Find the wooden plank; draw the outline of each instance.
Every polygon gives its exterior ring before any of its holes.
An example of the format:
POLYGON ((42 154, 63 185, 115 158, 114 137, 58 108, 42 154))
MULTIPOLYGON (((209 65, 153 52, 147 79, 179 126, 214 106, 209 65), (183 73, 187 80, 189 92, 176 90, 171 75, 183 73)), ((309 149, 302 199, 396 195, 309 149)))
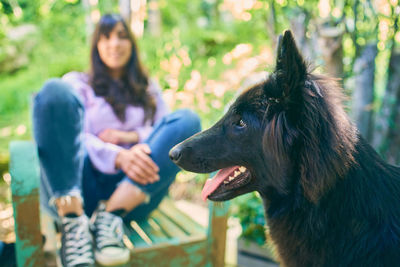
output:
POLYGON ((206 229, 196 222, 191 218, 183 212, 177 208, 171 199, 165 198, 159 207, 159 210, 164 214, 172 221, 182 229, 189 235, 205 235, 206 233, 206 229))
POLYGON ((188 237, 188 235, 179 227, 172 221, 162 213, 158 210, 156 210, 152 212, 152 217, 153 219, 168 236, 168 237, 173 238, 184 239, 188 237))
POLYGON ((143 230, 149 237, 153 243, 154 244, 156 244, 166 242, 171 239, 162 231, 162 230, 158 224, 151 218, 150 217, 147 221, 143 221, 138 223, 139 225, 143 230))
POLYGON ((209 227, 207 237, 208 242, 209 240, 209 251, 212 263, 212 266, 224 266, 224 258, 226 246, 227 222, 228 216, 229 206, 228 202, 220 202, 216 203, 210 202, 209 207, 210 216, 209 219, 209 227))
POLYGON ((151 246, 152 245, 152 241, 145 235, 143 235, 143 231, 140 227, 135 221, 130 221, 130 225, 124 224, 124 232, 134 247, 134 248, 147 247, 151 246))
POLYGON ((39 201, 39 165, 36 146, 32 142, 26 141, 16 141, 10 143, 10 173, 12 178, 11 182, 12 198, 14 212, 16 239, 16 248, 17 264, 19 267, 38 266, 44 266, 44 256, 42 248, 42 238, 40 230, 39 201))
POLYGON ((208 242, 204 239, 194 239, 190 241, 177 244, 165 244, 158 246, 153 246, 152 249, 143 249, 135 250, 132 255, 131 260, 128 266, 137 267, 135 266, 146 267, 155 267, 153 266, 161 267, 168 266, 179 267, 194 266, 192 267, 200 266, 198 267, 211 266, 208 258, 207 257, 207 250, 208 242))

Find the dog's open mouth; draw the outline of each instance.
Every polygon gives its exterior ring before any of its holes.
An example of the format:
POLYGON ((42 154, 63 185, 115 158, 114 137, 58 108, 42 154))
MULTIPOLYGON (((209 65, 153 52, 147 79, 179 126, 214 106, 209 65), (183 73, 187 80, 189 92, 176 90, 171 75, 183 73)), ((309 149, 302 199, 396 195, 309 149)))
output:
POLYGON ((220 170, 212 179, 208 179, 205 184, 201 194, 204 201, 211 195, 211 196, 222 194, 228 191, 241 187, 246 184, 250 181, 250 171, 246 167, 242 166, 234 166, 232 167, 228 167, 220 170))

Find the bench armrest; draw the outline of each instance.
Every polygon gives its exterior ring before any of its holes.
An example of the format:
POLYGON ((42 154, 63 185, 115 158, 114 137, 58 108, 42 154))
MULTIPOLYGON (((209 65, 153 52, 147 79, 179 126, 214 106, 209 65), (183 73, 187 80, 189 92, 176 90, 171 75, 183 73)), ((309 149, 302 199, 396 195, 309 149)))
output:
POLYGON ((43 239, 40 230, 39 195, 40 179, 39 168, 39 164, 36 145, 31 141, 14 141, 10 143, 10 166, 12 199, 14 214, 16 238, 16 249, 17 263, 19 267, 26 266, 44 266, 44 256, 42 248, 43 239))
POLYGON ((210 242, 209 250, 210 256, 212 262, 212 266, 225 266, 225 256, 226 242, 227 230, 227 225, 229 206, 229 202, 218 202, 218 203, 209 201, 209 224, 207 236, 208 242, 210 242))

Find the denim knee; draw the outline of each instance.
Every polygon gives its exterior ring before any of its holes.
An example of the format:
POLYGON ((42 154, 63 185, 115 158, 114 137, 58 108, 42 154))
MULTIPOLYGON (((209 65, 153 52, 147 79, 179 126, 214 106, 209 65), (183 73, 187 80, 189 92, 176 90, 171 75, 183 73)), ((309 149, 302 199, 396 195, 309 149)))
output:
POLYGON ((179 124, 180 126, 188 136, 192 135, 200 131, 201 129, 201 125, 199 116, 193 111, 189 109, 181 109, 174 112, 179 118, 179 124))
POLYGON ((54 78, 47 81, 42 88, 38 93, 35 99, 35 104, 54 106, 54 105, 58 107, 66 105, 75 104, 77 103, 79 106, 83 106, 79 98, 74 91, 73 87, 67 83, 58 78, 54 78))

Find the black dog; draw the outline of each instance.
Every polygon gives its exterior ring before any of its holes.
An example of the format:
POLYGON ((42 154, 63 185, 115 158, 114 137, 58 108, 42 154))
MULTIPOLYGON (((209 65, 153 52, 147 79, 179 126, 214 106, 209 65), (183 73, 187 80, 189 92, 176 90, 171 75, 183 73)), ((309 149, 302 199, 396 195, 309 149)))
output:
POLYGON ((385 163, 360 135, 345 113, 341 104, 342 100, 341 89, 334 80, 309 73, 306 65, 296 46, 294 39, 290 31, 286 31, 279 41, 276 69, 266 81, 249 89, 238 97, 225 116, 211 128, 192 137, 173 148, 170 153, 171 159, 186 170, 202 173, 222 169, 212 180, 208 180, 203 190, 203 197, 215 201, 224 201, 252 191, 258 191, 263 199, 271 239, 276 248, 278 258, 283 266, 374 266, 400 266, 400 169, 385 163))

